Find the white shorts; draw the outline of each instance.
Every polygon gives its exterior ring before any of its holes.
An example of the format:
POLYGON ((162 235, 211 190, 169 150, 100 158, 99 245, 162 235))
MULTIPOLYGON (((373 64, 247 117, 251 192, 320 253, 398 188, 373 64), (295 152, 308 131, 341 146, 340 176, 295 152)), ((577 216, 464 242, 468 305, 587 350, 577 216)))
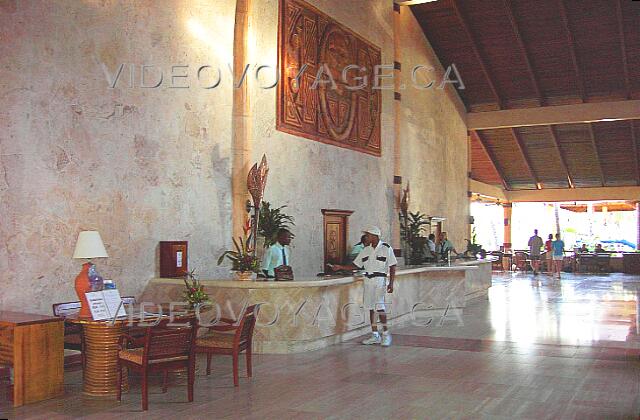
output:
POLYGON ((386 311, 385 299, 387 288, 387 279, 383 277, 367 278, 365 276, 363 286, 363 305, 364 309, 373 310, 379 310, 386 311))
POLYGON ((553 255, 553 260, 556 261, 563 261, 564 257, 563 255, 553 255))

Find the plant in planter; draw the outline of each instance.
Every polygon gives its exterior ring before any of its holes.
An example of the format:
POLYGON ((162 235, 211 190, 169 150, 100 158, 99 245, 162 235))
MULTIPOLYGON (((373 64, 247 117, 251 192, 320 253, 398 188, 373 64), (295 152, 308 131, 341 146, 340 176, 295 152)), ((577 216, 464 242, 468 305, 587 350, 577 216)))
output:
POLYGON ((183 299, 189 303, 191 309, 195 308, 201 304, 209 301, 209 296, 204 290, 204 286, 200 284, 200 283, 195 274, 195 268, 183 276, 186 289, 183 294, 183 299))
MULTIPOLYGON (((272 209, 269 202, 263 201, 260 209, 258 234, 264 238, 264 249, 274 244, 277 240, 277 233, 279 229, 284 228, 291 232, 291 227, 295 225, 293 216, 288 215, 282 210, 287 207, 286 205, 272 209)), ((292 238, 295 236, 291 233, 292 238)))
POLYGON ((477 243, 477 235, 474 227, 472 230, 471 239, 472 240, 466 239, 467 243, 467 249, 465 253, 468 257, 473 257, 480 254, 481 258, 486 258, 486 252, 481 245, 477 243))
POLYGON ((400 215, 400 226, 402 239, 409 249, 408 263, 414 265, 422 263, 424 256, 423 250, 427 240, 421 235, 423 234, 426 226, 430 224, 429 218, 424 214, 419 212, 408 212, 406 216, 400 215))
POLYGON ((260 268, 260 259, 254 255, 253 251, 250 247, 249 240, 239 237, 237 241, 233 239, 235 250, 226 250, 219 258, 217 264, 221 265, 225 258, 232 262, 232 269, 239 280, 250 280, 254 274, 258 272, 260 268))

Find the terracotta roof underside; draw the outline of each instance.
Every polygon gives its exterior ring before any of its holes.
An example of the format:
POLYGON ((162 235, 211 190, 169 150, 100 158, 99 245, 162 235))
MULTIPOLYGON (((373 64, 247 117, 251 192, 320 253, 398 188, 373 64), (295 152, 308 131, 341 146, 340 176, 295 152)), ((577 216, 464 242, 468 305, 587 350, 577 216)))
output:
MULTIPOLYGON (((640 1, 622 0, 440 0, 410 7, 444 67, 455 64, 466 88, 458 91, 469 112, 479 112, 560 105, 640 99, 640 1)), ((640 120, 589 123, 479 130, 471 136, 472 178, 479 181, 512 189, 559 188, 640 185, 637 141, 640 137, 640 120)))

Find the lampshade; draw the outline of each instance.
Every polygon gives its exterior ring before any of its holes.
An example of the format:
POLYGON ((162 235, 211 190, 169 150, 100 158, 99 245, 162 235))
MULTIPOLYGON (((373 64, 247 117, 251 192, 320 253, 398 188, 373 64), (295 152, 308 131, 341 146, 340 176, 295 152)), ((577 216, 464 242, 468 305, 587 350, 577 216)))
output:
POLYGON ((75 259, 87 259, 101 257, 108 257, 108 256, 100 235, 98 231, 81 231, 78 237, 73 257, 75 259))

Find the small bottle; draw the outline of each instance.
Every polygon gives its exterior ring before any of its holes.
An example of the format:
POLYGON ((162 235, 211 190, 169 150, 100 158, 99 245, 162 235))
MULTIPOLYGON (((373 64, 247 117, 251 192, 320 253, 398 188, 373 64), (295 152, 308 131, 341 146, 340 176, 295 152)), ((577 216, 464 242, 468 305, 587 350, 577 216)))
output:
POLYGON ((112 279, 105 279, 103 285, 104 283, 104 288, 105 290, 110 289, 116 289, 116 286, 112 279))
POLYGON ((104 286, 103 278, 99 275, 96 269, 94 264, 91 264, 91 268, 90 266, 88 273, 89 281, 91 286, 91 290, 92 292, 99 291, 103 290, 104 286))

